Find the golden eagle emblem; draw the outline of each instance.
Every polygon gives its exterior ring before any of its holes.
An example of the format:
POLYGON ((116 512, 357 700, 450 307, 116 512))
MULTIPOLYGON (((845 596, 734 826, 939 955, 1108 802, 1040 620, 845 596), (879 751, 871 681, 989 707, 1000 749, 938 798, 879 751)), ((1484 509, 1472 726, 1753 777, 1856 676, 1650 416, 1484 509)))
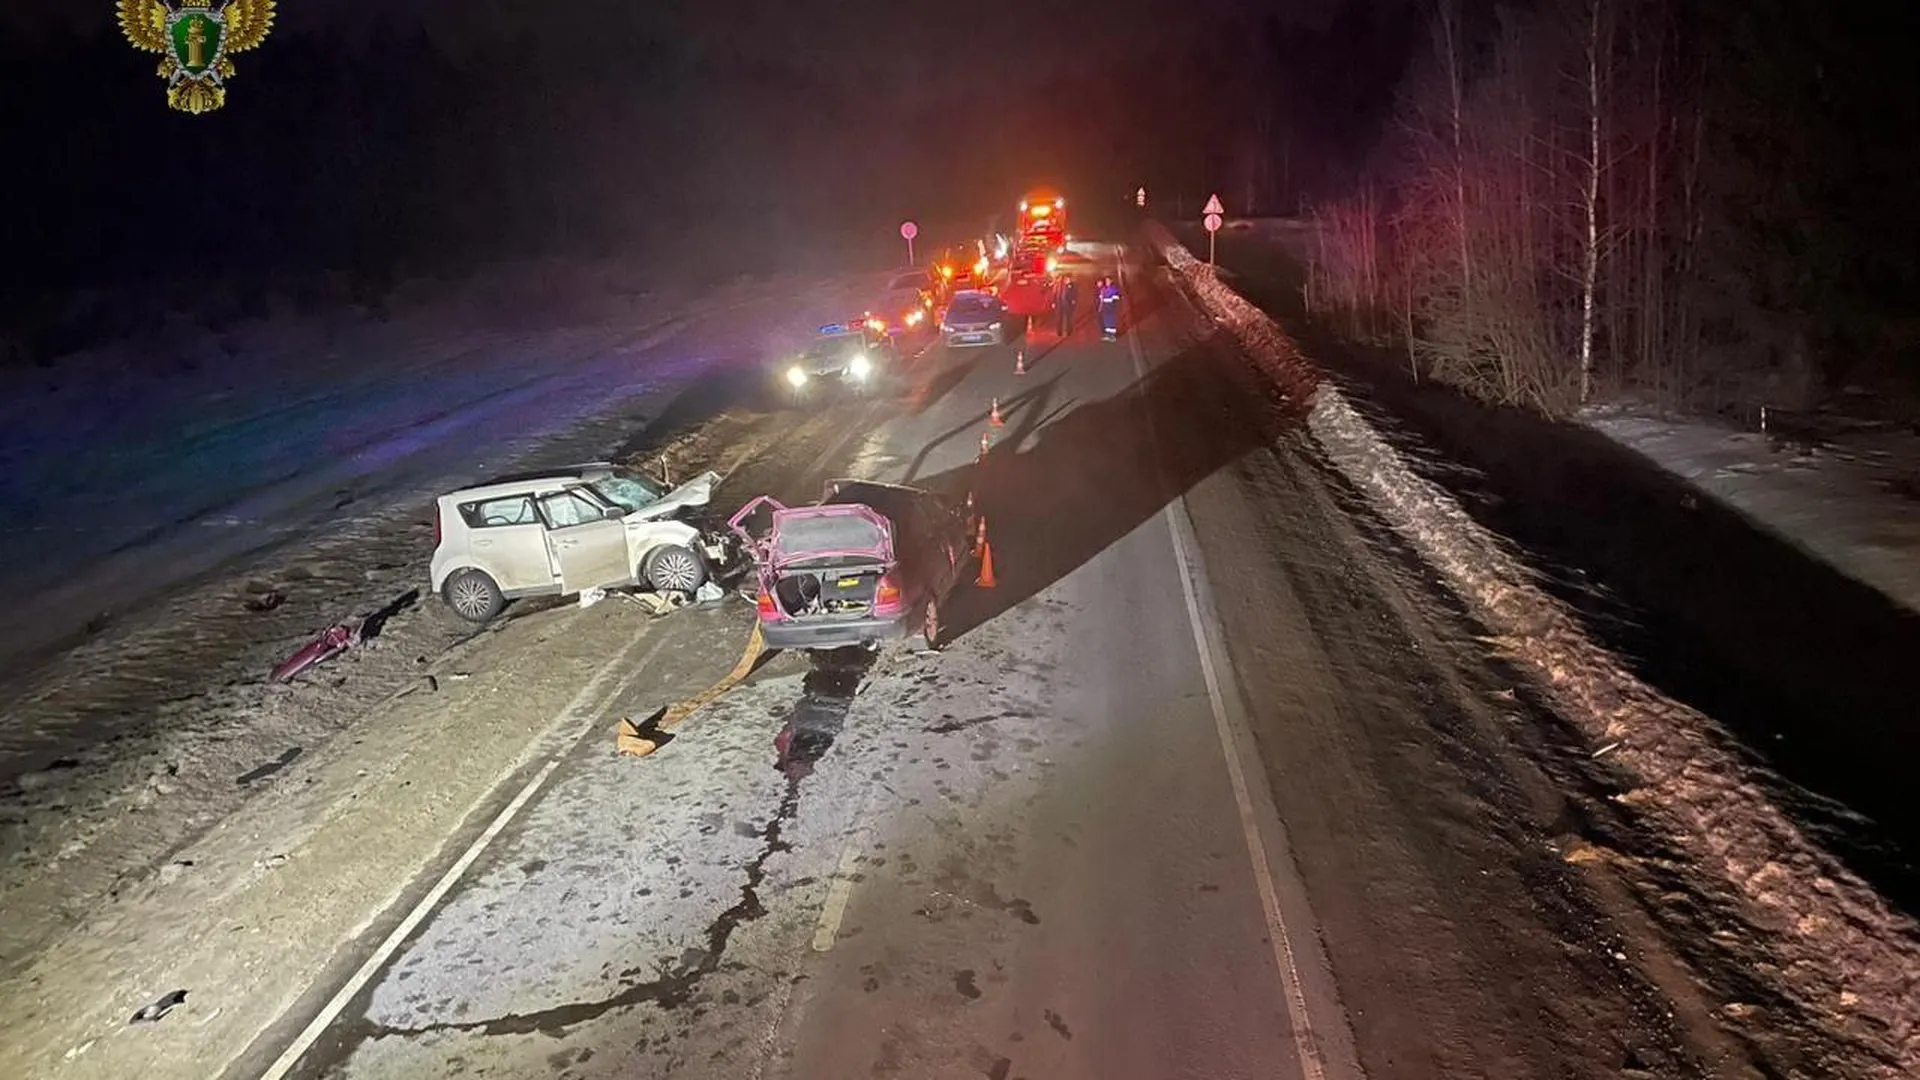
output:
POLYGON ((117 0, 118 20, 124 36, 136 49, 163 55, 157 74, 166 81, 169 107, 196 114, 220 108, 225 102, 225 81, 235 73, 230 56, 258 47, 269 34, 275 14, 275 0, 229 0, 216 6, 214 0, 180 0, 176 7, 157 0, 117 0))

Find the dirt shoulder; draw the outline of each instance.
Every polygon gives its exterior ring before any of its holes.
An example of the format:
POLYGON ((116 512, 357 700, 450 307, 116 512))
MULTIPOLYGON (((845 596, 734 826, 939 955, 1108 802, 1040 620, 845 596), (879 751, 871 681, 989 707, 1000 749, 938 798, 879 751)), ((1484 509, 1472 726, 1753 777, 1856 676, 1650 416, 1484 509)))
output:
MULTIPOLYGON (((453 618, 423 589, 433 540, 429 495, 475 476, 429 478, 425 491, 403 491, 342 510, 330 529, 289 533, 262 555, 222 567, 126 613, 94 638, 33 669, 9 671, 0 698, 0 856, 0 975, 16 977, 39 949, 112 910, 146 881, 180 875, 184 848, 343 734, 355 735, 397 695, 414 690, 441 663, 491 636, 453 618), (333 623, 384 611, 380 634, 286 686, 267 680, 272 666, 333 623)), ((639 376, 647 364, 678 365, 566 433, 538 441, 503 433, 466 469, 494 472, 535 456, 549 462, 596 459, 661 425, 684 390, 710 368, 755 369, 783 330, 801 332, 869 284, 862 277, 775 295, 693 325, 668 355, 643 350, 625 358, 639 376)), ((538 603, 516 605, 516 615, 540 611, 538 603)))
POLYGON ((0 1054, 32 1075, 49 1075, 64 1061, 63 1076, 212 1076, 314 986, 329 986, 344 974, 331 969, 385 935, 383 916, 406 909, 407 890, 452 859, 540 765, 586 739, 605 738, 611 753, 615 703, 644 676, 650 691, 667 697, 695 692, 733 663, 749 619, 737 603, 655 619, 638 606, 609 601, 586 610, 565 606, 527 615, 427 667, 440 689, 422 689, 386 703, 352 734, 303 759, 237 817, 177 853, 169 872, 125 890, 112 906, 37 955, 0 994, 11 1018, 0 1054), (187 990, 186 1004, 162 1024, 127 1026, 127 1018, 148 1002, 175 989, 187 990))

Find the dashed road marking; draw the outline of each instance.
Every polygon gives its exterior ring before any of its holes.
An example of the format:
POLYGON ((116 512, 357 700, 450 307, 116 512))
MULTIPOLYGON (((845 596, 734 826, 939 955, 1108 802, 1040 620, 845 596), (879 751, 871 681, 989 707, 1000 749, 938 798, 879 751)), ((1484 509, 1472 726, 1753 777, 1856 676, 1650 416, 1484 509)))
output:
POLYGON ((643 631, 608 659, 555 717, 534 745, 544 742, 570 719, 586 715, 585 726, 547 761, 402 920, 263 1074, 261 1080, 284 1080, 342 1012, 391 959, 407 939, 434 910, 496 838, 548 780, 575 742, 600 721, 600 709, 588 709, 589 704, 616 697, 636 680, 668 640, 661 634, 636 664, 627 667, 630 653, 649 636, 643 631), (602 699, 603 684, 613 683, 602 699))
POLYGON ((828 952, 834 945, 853 890, 855 868, 864 845, 864 830, 856 830, 843 847, 812 941, 812 948, 817 952, 828 952))

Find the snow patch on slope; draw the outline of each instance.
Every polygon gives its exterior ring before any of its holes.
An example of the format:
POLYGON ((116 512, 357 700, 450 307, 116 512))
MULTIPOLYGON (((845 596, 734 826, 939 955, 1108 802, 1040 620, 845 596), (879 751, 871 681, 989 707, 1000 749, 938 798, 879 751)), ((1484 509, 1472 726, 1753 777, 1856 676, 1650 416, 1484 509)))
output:
POLYGON ((1894 1078, 1920 1075, 1920 929, 1815 843, 1769 801, 1719 724, 1647 686, 1588 634, 1573 613, 1536 584, 1536 575, 1501 539, 1476 523, 1445 491, 1417 474, 1338 388, 1309 374, 1310 363, 1278 324, 1227 286, 1162 228, 1154 226, 1151 241, 1202 307, 1282 385, 1316 382, 1307 427, 1337 468, 1371 500, 1385 519, 1437 569, 1495 635, 1492 644, 1543 678, 1566 716, 1640 784, 1619 798, 1662 827, 1702 871, 1731 888, 1752 935, 1774 954, 1782 990, 1812 1015, 1829 1017, 1853 1044, 1873 1058, 1876 1074, 1894 1078))
POLYGON ((1920 435, 1886 427, 1862 428, 1815 442, 1786 439, 1755 431, 1742 431, 1703 421, 1665 418, 1646 408, 1615 405, 1590 409, 1582 415, 1584 422, 1829 565, 1879 591, 1911 611, 1920 612, 1920 435))

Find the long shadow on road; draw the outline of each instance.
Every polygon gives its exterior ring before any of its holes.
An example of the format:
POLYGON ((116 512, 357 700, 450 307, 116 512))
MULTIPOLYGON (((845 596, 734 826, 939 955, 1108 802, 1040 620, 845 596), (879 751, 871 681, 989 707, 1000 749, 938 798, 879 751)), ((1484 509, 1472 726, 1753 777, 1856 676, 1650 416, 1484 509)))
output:
POLYGON ((1920 621, 1885 598, 1705 497, 1640 455, 1591 430, 1508 408, 1491 407, 1432 384, 1413 385, 1397 357, 1356 349, 1302 328, 1293 270, 1279 254, 1245 250, 1234 259, 1242 293, 1296 330, 1309 354, 1328 364, 1419 442, 1478 475, 1425 466, 1430 479, 1455 492, 1475 519, 1547 560, 1559 574, 1546 585, 1584 614, 1601 639, 1631 660, 1640 677, 1723 723, 1737 737, 1745 754, 1785 780, 1774 793, 1785 807, 1848 864, 1907 912, 1920 912, 1920 803, 1912 798, 1911 762, 1920 754, 1920 707, 1915 704, 1911 670, 1920 653, 1920 621))
POLYGON ((1248 453, 1270 444, 1278 433, 1273 411, 1247 407, 1216 344, 1210 340, 1187 348, 1112 397, 1049 413, 1043 399, 1028 403, 1004 442, 979 462, 918 481, 933 489, 956 494, 972 490, 987 519, 998 581, 995 589, 964 591, 950 607, 950 632, 957 638, 1047 588, 1147 521, 1201 480, 1248 453))

